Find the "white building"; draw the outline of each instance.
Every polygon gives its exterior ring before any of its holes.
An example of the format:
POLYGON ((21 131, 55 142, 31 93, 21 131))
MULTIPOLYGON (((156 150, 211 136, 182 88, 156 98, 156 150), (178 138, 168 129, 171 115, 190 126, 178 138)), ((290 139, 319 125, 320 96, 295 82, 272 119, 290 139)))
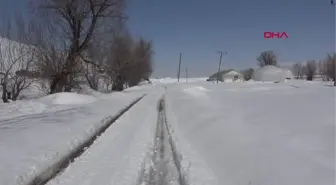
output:
POLYGON ((235 70, 231 70, 233 69, 229 70, 221 71, 219 73, 219 76, 217 72, 209 77, 209 81, 216 81, 217 79, 217 77, 219 77, 219 81, 226 82, 240 81, 244 81, 244 75, 241 73, 235 70))
POLYGON ((293 77, 293 76, 292 72, 288 69, 278 68, 280 67, 275 66, 267 65, 269 66, 265 66, 254 71, 253 76, 252 74, 252 79, 256 81, 271 82, 281 82, 286 80, 287 79, 292 79, 293 77))

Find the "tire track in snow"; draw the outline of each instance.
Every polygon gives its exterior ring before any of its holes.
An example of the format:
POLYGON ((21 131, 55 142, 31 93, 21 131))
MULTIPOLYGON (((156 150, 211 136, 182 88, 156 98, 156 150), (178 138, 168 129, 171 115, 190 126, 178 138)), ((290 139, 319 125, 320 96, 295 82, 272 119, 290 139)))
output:
POLYGON ((38 175, 31 180, 31 181, 26 184, 28 185, 44 185, 48 183, 49 181, 55 177, 72 163, 75 159, 79 157, 84 153, 86 149, 90 147, 94 142, 98 138, 117 120, 125 113, 141 100, 142 98, 146 96, 146 94, 145 94, 131 103, 131 104, 123 109, 116 115, 109 120, 107 124, 104 125, 86 141, 84 142, 75 149, 73 150, 67 155, 62 158, 57 162, 53 164, 48 167, 38 175))
POLYGON ((181 158, 177 151, 172 137, 169 128, 166 117, 165 110, 164 97, 158 102, 158 118, 156 132, 153 149, 152 148, 151 154, 145 161, 140 173, 137 185, 168 185, 172 184, 177 185, 188 185, 187 181, 182 171, 181 162, 181 158))

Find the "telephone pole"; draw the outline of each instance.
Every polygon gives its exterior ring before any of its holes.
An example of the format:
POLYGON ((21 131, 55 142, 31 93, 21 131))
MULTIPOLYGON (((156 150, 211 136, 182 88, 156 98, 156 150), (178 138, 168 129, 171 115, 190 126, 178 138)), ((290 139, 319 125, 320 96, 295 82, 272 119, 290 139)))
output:
POLYGON ((225 52, 219 51, 220 55, 219 66, 218 65, 217 79, 217 83, 218 83, 220 75, 219 73, 220 73, 221 64, 222 62, 222 57, 224 53, 226 56, 227 52, 225 52))
POLYGON ((186 82, 188 82, 188 68, 186 68, 186 82))
POLYGON ((183 53, 180 53, 179 62, 178 72, 177 79, 178 77, 178 81, 179 83, 180 75, 181 61, 182 54, 183 53))

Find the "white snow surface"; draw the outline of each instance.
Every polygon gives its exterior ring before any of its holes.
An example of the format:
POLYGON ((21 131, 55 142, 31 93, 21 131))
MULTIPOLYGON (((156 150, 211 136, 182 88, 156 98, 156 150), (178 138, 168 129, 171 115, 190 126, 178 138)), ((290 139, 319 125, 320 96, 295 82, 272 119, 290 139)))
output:
POLYGON ((191 184, 248 185, 335 185, 335 89, 322 83, 304 83, 304 81, 292 81, 285 83, 252 83, 212 84, 213 83, 181 84, 168 87, 167 102, 169 106, 168 119, 179 140, 178 144, 186 163, 190 163, 189 173, 191 184))
POLYGON ((87 149, 83 155, 76 159, 74 163, 69 166, 65 171, 47 184, 50 185, 66 185, 83 184, 92 185, 96 184, 103 185, 107 185, 111 184, 116 185, 126 185, 137 184, 137 179, 142 167, 144 160, 151 150, 153 145, 158 115, 157 108, 158 101, 163 95, 164 91, 162 87, 156 87, 136 105, 121 117, 99 138, 95 142, 91 147, 87 149))
POLYGON ((281 82, 286 80, 286 78, 292 78, 293 76, 293 75, 289 70, 280 68, 275 66, 267 65, 269 66, 265 66, 254 71, 252 78, 253 80, 257 81, 270 82, 268 81, 274 82, 276 81, 281 82))
POLYGON ((143 95, 145 92, 134 92, 130 91, 127 93, 122 93, 102 94, 96 93, 95 96, 75 94, 76 93, 60 93, 33 100, 24 100, 15 102, 8 104, 0 104, 0 184, 12 185, 25 184, 33 177, 58 160, 74 148, 78 146, 91 136, 94 132, 105 124, 116 114, 135 100, 143 95))
POLYGON ((80 94, 74 92, 70 93, 64 92, 63 93, 59 93, 51 95, 49 95, 40 99, 42 101, 47 103, 47 104, 66 105, 77 105, 91 103, 95 102, 98 99, 92 96, 80 94))
POLYGON ((20 184, 53 162, 89 136, 93 129, 99 128, 106 120, 135 99, 145 93, 149 94, 121 117, 89 148, 57 177, 49 182, 48 185, 71 185, 75 184, 92 185, 98 184, 135 185, 146 158, 151 155, 158 115, 157 108, 158 100, 165 94, 166 117, 178 152, 182 157, 181 165, 190 185, 335 185, 335 88, 328 83, 291 80, 280 83, 265 83, 252 81, 244 82, 215 84, 196 79, 188 79, 194 83, 177 83, 170 79, 159 79, 152 84, 128 89, 121 93, 114 93, 107 95, 96 93, 87 96, 81 95, 75 98, 67 98, 76 94, 60 94, 54 96, 62 100, 55 102, 53 96, 43 98, 36 100, 20 101, 4 105, 0 104, 0 176, 0 184, 20 184), (74 102, 65 99, 79 99, 74 102), (167 87, 166 94, 162 85, 167 87))

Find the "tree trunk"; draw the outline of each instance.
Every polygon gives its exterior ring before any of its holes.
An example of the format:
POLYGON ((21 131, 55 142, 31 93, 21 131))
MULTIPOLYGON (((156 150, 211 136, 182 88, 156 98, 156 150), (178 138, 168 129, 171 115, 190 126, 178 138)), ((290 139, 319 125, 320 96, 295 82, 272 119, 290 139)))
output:
POLYGON ((15 92, 12 94, 12 101, 16 101, 19 95, 19 91, 15 92))
POLYGON ((12 99, 12 93, 11 92, 7 92, 7 99, 12 99))
POLYGON ((55 74, 50 83, 50 92, 48 93, 52 94, 56 93, 60 90, 62 89, 59 87, 59 83, 61 76, 60 74, 55 74))
POLYGON ((13 96, 12 99, 12 101, 16 101, 18 96, 13 96))
POLYGON ((9 103, 7 96, 7 89, 6 84, 2 84, 3 89, 2 90, 2 97, 3 103, 9 103))
POLYGON ((112 90, 118 91, 122 91, 123 89, 124 83, 121 76, 119 75, 115 81, 115 82, 112 87, 112 90))
POLYGON ((50 86, 50 94, 52 94, 65 91, 66 89, 67 91, 67 86, 66 88, 67 83, 67 79, 69 75, 65 73, 59 72, 61 73, 56 74, 52 80, 50 86))

